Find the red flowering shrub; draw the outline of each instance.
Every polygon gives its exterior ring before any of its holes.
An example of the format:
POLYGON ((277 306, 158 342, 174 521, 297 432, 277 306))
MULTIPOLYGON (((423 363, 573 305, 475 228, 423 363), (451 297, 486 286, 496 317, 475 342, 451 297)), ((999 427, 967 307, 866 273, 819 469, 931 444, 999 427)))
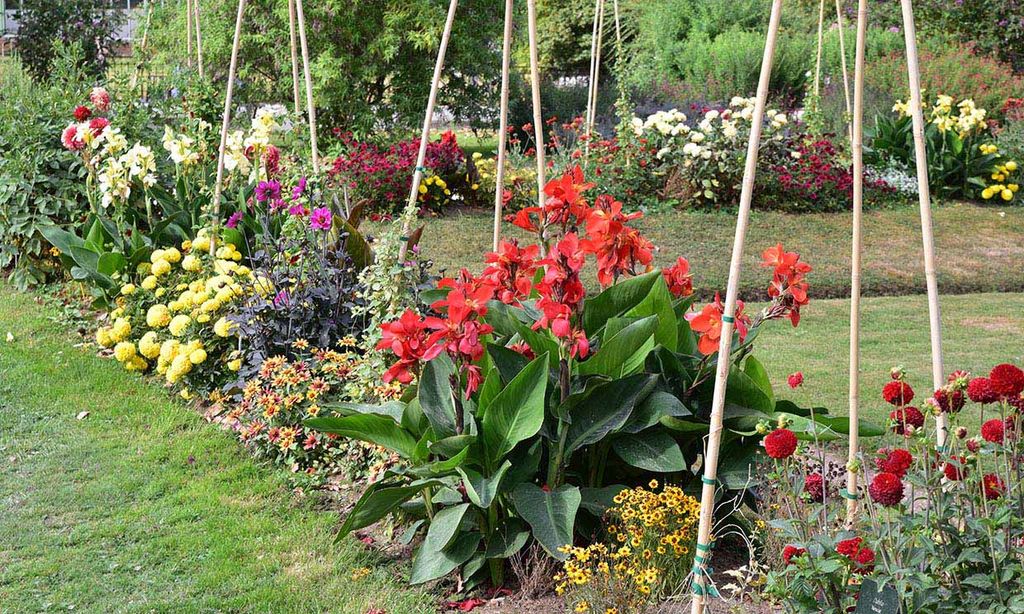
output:
MULTIPOLYGON (((388 214, 404 207, 410 190, 418 153, 419 139, 404 140, 384 147, 368 142, 356 140, 352 133, 336 130, 335 135, 340 139, 342 152, 332 163, 327 175, 340 185, 347 185, 357 201, 365 199, 372 211, 388 214)), ((428 174, 436 178, 432 184, 433 190, 420 190, 420 200, 423 209, 440 210, 452 201, 466 198, 473 185, 468 179, 469 170, 464 152, 458 144, 455 134, 447 130, 439 140, 428 144, 424 164, 428 174)))
POLYGON ((788 429, 783 428, 774 430, 764 438, 764 447, 769 457, 776 459, 784 459, 792 456, 796 449, 797 445, 797 439, 794 433, 788 429))
POLYGON ((904 494, 904 485, 900 477, 895 474, 888 472, 880 472, 874 476, 869 486, 868 492, 872 500, 877 503, 884 506, 896 506, 902 501, 904 494))

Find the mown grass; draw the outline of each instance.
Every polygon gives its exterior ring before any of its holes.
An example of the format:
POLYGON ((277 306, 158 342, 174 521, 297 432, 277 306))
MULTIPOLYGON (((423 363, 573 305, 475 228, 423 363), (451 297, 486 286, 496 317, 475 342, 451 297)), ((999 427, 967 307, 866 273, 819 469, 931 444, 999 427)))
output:
POLYGON ((202 421, 194 411, 170 400, 161 388, 125 373, 113 361, 97 359, 91 350, 78 347, 49 317, 52 310, 3 285, 5 299, 0 306, 0 612, 76 611, 83 612, 363 612, 378 607, 390 613, 434 611, 433 598, 404 586, 405 570, 369 554, 355 539, 332 545, 332 529, 339 517, 336 512, 318 511, 312 501, 292 497, 280 473, 255 465, 232 435, 202 421), (358 582, 351 580, 352 569, 366 565, 373 571, 358 582), (80 411, 91 412, 83 421, 75 418, 80 411), (3 341, 9 331, 14 341, 3 341))
MULTIPOLYGON (((1024 291, 1024 208, 953 203, 935 207, 933 215, 940 290, 948 294, 1024 291)), ((799 251, 815 268, 810 278, 813 296, 820 298, 841 298, 849 295, 852 214, 842 213, 792 215, 767 211, 755 211, 752 215, 743 264, 741 292, 746 299, 762 298, 767 277, 758 267, 762 250, 780 241, 789 249, 799 251)), ((683 211, 648 214, 638 225, 660 250, 655 261, 660 264, 672 263, 680 254, 688 258, 695 276, 695 287, 706 295, 726 286, 736 217, 728 213, 683 211)), ((866 212, 864 219, 864 253, 862 282, 864 295, 905 295, 925 292, 919 211, 914 207, 866 212)), ((422 242, 424 255, 434 260, 436 268, 454 270, 462 266, 478 272, 484 253, 491 249, 491 214, 485 211, 453 210, 448 216, 427 220, 422 242)), ((507 222, 502 228, 508 237, 524 236, 507 222)))
MULTIPOLYGON (((849 300, 813 300, 796 330, 785 321, 772 323, 760 334, 756 354, 766 365, 779 397, 791 399, 803 405, 827 406, 834 414, 846 415, 848 406, 849 332, 849 300), (806 381, 801 388, 792 391, 786 384, 786 375, 802 370, 806 381)), ((906 368, 909 380, 919 395, 914 404, 931 395, 931 364, 927 298, 923 295, 867 298, 862 301, 860 398, 862 416, 883 424, 890 408, 881 398, 881 388, 888 379, 891 367, 902 365, 906 368)), ((1024 363, 1024 294, 991 293, 941 297, 944 366, 947 373, 960 368, 984 375, 999 362, 1024 363)))

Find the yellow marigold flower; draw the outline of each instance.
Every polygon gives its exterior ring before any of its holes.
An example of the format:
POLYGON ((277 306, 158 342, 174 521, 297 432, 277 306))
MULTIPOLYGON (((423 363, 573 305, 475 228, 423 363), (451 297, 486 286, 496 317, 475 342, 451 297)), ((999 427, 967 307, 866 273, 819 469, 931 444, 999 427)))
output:
POLYGON ((234 324, 225 317, 221 317, 214 325, 213 329, 216 335, 223 338, 230 337, 233 325, 234 324))
POLYGON ((122 295, 128 296, 135 292, 136 288, 134 284, 129 283, 122 286, 120 291, 122 295))
POLYGON ((201 364, 206 361, 207 357, 206 351, 202 349, 196 349, 189 354, 189 359, 193 365, 197 365, 201 364))
POLYGON ((152 328, 162 328, 168 325, 171 321, 171 317, 167 306, 162 304, 158 304, 151 306, 147 312, 146 321, 148 326, 152 328))
POLYGON ((124 341, 131 333, 132 329, 129 320, 125 318, 117 318, 112 326, 110 337, 112 341, 117 342, 124 341))
POLYGON ((154 265, 158 262, 164 259, 164 249, 156 249, 151 253, 150 260, 154 265))
MULTIPOLYGON (((227 364, 228 370, 235 372, 239 371, 241 367, 241 359, 230 360, 227 364)), ((312 410, 312 407, 309 409, 312 410)), ((314 415, 316 414, 311 414, 314 415)))
POLYGON ((114 344, 110 338, 110 329, 107 327, 100 327, 96 332, 95 337, 97 344, 103 347, 109 347, 114 344))
POLYGON ((191 249, 192 245, 192 241, 188 240, 187 240, 183 242, 182 241, 181 247, 182 251, 188 251, 191 249))
POLYGON ((1012 200, 1013 196, 1013 192, 1009 189, 1003 189, 1001 192, 1001 196, 1004 201, 1008 201, 1012 200))
POLYGON ((206 313, 203 313, 196 316, 196 322, 203 324, 208 323, 211 319, 210 315, 206 313))
POLYGON ((187 401, 193 398, 191 391, 187 388, 183 388, 180 392, 179 395, 181 398, 187 401))
POLYGON ((202 252, 204 253, 209 251, 211 242, 209 237, 203 236, 199 236, 192 242, 191 246, 192 250, 198 252, 202 252))
POLYGON ((152 291, 157 285, 158 280, 154 275, 149 275, 145 277, 141 283, 141 287, 146 290, 152 291))
POLYGON ((114 355, 117 361, 122 363, 126 363, 136 356, 136 348, 133 342, 123 341, 116 344, 114 351, 114 355))
POLYGON ((171 334, 177 337, 182 335, 191 322, 191 318, 189 316, 182 314, 183 315, 178 315, 169 321, 169 330, 171 334))
POLYGON ((1010 172, 1017 170, 1018 166, 1016 162, 1012 160, 1008 161, 1005 165, 1006 170, 1010 172))
POLYGON ((181 265, 184 270, 191 272, 199 272, 202 268, 202 264, 200 260, 195 256, 190 254, 190 255, 184 257, 181 265))
POLYGON ((164 250, 163 259, 164 259, 171 263, 178 263, 182 258, 182 254, 177 248, 171 247, 164 250))
POLYGON ((153 264, 152 270, 152 274, 156 276, 156 277, 160 277, 170 272, 172 268, 171 263, 165 260, 160 260, 153 264))

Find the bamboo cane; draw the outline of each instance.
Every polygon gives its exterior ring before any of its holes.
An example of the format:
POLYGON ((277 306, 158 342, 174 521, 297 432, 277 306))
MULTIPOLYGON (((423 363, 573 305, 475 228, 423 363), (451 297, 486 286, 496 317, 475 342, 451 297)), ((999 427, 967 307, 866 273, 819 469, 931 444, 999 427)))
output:
POLYGON ((301 114, 301 107, 299 77, 299 69, 295 23, 296 17, 295 0, 288 0, 289 18, 290 44, 294 105, 295 115, 301 114))
MULTIPOLYGON (((710 425, 702 481, 701 509, 697 543, 697 554, 706 559, 710 554, 718 464, 723 424, 727 378, 729 373, 735 311, 738 294, 741 266, 754 186, 758 153, 775 47, 779 29, 782 0, 773 0, 764 52, 761 67, 747 151, 725 303, 723 312, 710 425)), ((705 586, 706 560, 696 559, 694 567, 694 593, 691 610, 693 614, 703 614, 708 591, 705 586)))
POLYGON ((863 89, 867 15, 867 0, 859 0, 858 9, 854 77, 854 107, 852 121, 853 195, 853 214, 851 276, 849 399, 849 431, 846 496, 847 502, 846 526, 853 526, 858 510, 858 474, 856 463, 859 451, 859 382, 860 360, 860 309, 861 287, 863 181, 864 168, 863 161, 863 89))
POLYGON ((231 117, 231 108, 238 55, 240 44, 240 38, 246 0, 239 0, 227 84, 223 116, 213 203, 214 207, 214 213, 210 251, 211 255, 215 253, 220 221, 220 204, 224 171, 224 159, 229 126, 231 117))
MULTIPOLYGON (((936 390, 944 384, 941 333, 941 318, 935 264, 935 254, 931 215, 926 148, 924 138, 924 122, 921 98, 920 77, 916 39, 916 31, 911 0, 901 0, 904 27, 910 96, 909 106, 912 119, 922 232, 925 271, 929 309, 933 385, 936 390)), ((944 446, 948 433, 948 418, 941 413, 936 417, 937 443, 940 448, 944 446)))
POLYGON ((203 50, 200 19, 200 6, 201 0, 194 0, 193 6, 196 43, 197 57, 197 66, 200 79, 204 78, 203 50))
POLYGON ((512 30, 514 5, 512 0, 506 0, 503 36, 501 89, 499 126, 494 209, 493 238, 493 251, 497 251, 499 245, 501 230, 506 152, 507 128, 512 30))
POLYGON ((542 108, 541 106, 539 64, 537 40, 537 29, 536 0, 527 0, 529 47, 532 98, 536 152, 536 159, 538 190, 538 205, 543 208, 545 201, 544 187, 546 183, 545 177, 546 171, 542 108))
POLYGON ((589 123, 587 127, 588 140, 587 142, 589 147, 590 136, 594 129, 596 122, 598 99, 601 60, 603 45, 604 19, 605 17, 605 4, 604 0, 600 0, 600 4, 596 51, 596 56, 594 62, 594 71, 592 75, 592 99, 590 103, 590 112, 589 123))
MULTIPOLYGON (((406 208, 402 215, 402 236, 407 237, 413 220, 416 215, 416 206, 419 188, 423 175, 426 151, 429 140, 429 134, 447 48, 449 41, 457 7, 459 0, 450 0, 447 16, 436 60, 422 128, 416 163, 409 197, 406 208)), ((399 261, 404 263, 409 243, 403 239, 399 251, 399 261)))
POLYGON ((316 113, 314 101, 312 83, 303 6, 302 0, 295 0, 295 4, 303 66, 306 95, 306 105, 308 116, 310 135, 311 156, 314 177, 319 174, 319 157, 317 140, 316 113))
POLYGON ((614 22, 617 48, 616 53, 616 61, 619 62, 619 55, 621 52, 621 46, 622 42, 621 33, 620 17, 619 4, 618 0, 613 0, 613 4, 614 22))
MULTIPOLYGON (((841 66, 843 82, 843 89, 846 113, 848 117, 852 113, 851 109, 850 90, 847 63, 847 57, 845 51, 845 36, 842 15, 841 0, 836 0, 836 10, 838 34, 841 60, 841 66)), ((852 128, 848 118, 848 132, 851 143, 853 139, 852 128)))
MULTIPOLYGON (((824 0, 819 0, 819 7, 817 36, 817 47, 815 71, 815 75, 813 83, 813 94, 816 99, 820 98, 820 79, 823 41, 824 25, 824 0)), ((818 107, 820 113, 820 99, 815 102, 818 107)))
MULTIPOLYGON (((585 117, 585 126, 590 126, 592 106, 591 105, 594 81, 595 64, 597 52, 598 38, 598 29, 601 0, 595 0, 594 5, 594 12, 591 43, 588 87, 585 117)), ((584 148, 589 152, 589 144, 584 148)))
POLYGON ((145 55, 148 39, 148 32, 150 27, 153 8, 152 2, 147 1, 146 6, 146 18, 141 42, 138 49, 139 60, 136 64, 130 83, 130 90, 134 92, 138 82, 139 74, 145 61, 145 55))
POLYGON ((192 65, 192 56, 193 52, 192 45, 192 0, 185 0, 186 26, 186 64, 190 69, 192 65))

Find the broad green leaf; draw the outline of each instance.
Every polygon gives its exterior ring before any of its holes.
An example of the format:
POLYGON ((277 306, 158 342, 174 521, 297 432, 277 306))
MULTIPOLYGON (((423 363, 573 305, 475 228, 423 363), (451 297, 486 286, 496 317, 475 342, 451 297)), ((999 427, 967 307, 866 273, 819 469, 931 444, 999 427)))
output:
POLYGON ((535 538, 550 556, 563 561, 567 555, 559 551, 560 547, 571 544, 576 515, 580 505, 581 497, 579 489, 575 486, 565 485, 549 492, 532 483, 522 483, 512 492, 513 503, 517 512, 531 527, 535 538))
POLYGON ((604 326, 610 318, 621 315, 641 303, 647 297, 656 281, 662 278, 661 271, 653 271, 643 275, 631 278, 615 284, 585 302, 583 317, 583 326, 590 338, 604 326))
POLYGON ((313 418, 304 422, 306 426, 319 431, 341 435, 346 437, 376 444, 396 452, 406 458, 412 458, 416 455, 417 440, 390 417, 374 414, 356 414, 345 417, 323 417, 313 418))
POLYGON ((728 376, 725 402, 771 414, 774 410, 774 400, 766 394, 752 378, 734 365, 732 365, 728 376))
POLYGON ((649 316, 630 324, 609 338, 603 340, 597 352, 587 360, 578 364, 578 372, 582 375, 604 375, 614 379, 630 374, 643 365, 647 355, 655 347, 654 336, 658 326, 658 316, 649 316))
POLYGON ((670 416, 676 418, 686 417, 692 414, 676 396, 668 392, 657 390, 646 397, 636 408, 628 420, 619 431, 626 433, 637 433, 659 423, 660 419, 665 416, 670 416))
POLYGON ((501 377, 498 368, 491 368, 487 373, 482 384, 479 389, 476 414, 478 418, 482 418, 493 399, 500 391, 502 387, 501 377))
POLYGON ((419 584, 445 576, 470 559, 477 550, 482 536, 475 531, 458 536, 446 549, 440 551, 426 550, 422 544, 414 559, 410 579, 411 585, 419 584))
POLYGON ((443 353, 424 365, 419 381, 418 399, 420 406, 436 435, 443 438, 457 434, 456 429, 456 418, 455 407, 451 382, 454 376, 454 366, 447 354, 443 353))
POLYGON ((460 467, 465 462, 470 450, 468 446, 449 459, 437 461, 413 467, 412 466, 407 472, 420 478, 428 477, 441 477, 449 475, 460 467))
POLYGON ((685 470, 686 464, 682 452, 674 438, 664 431, 658 430, 651 430, 635 435, 615 438, 612 443, 612 448, 621 459, 632 466, 654 472, 665 473, 685 470))
POLYGON ((664 426, 678 432, 690 434, 691 433, 706 433, 709 429, 709 424, 692 420, 681 419, 665 416, 659 422, 664 426))
POLYGON ((619 484, 614 484, 602 488, 584 487, 581 488, 581 507, 585 510, 597 517, 603 516, 608 509, 614 505, 614 497, 627 488, 626 486, 619 484))
POLYGON ((514 517, 501 521, 494 531, 487 546, 485 554, 486 558, 507 558, 518 552, 527 542, 530 532, 523 521, 514 517))
POLYGON ((122 254, 115 252, 106 252, 101 254, 97 261, 97 271, 104 275, 110 276, 123 270, 126 265, 126 259, 122 254))
POLYGON ((397 508, 404 502, 420 493, 426 488, 442 484, 439 480, 420 480, 407 484, 391 484, 384 482, 377 482, 369 486, 346 518, 336 538, 340 539, 352 531, 364 528, 378 521, 397 508))
POLYGON ((677 351, 678 341, 678 331, 675 313, 673 307, 673 298, 665 282, 664 277, 659 275, 647 296, 637 305, 626 312, 626 317, 644 317, 653 315, 658 317, 658 325, 655 335, 655 342, 673 351, 677 351))
POLYGON ((455 470, 461 475, 467 496, 473 504, 485 509, 489 507, 499 492, 502 480, 505 474, 512 466, 510 460, 505 460, 497 471, 489 477, 485 477, 478 472, 468 467, 459 467, 455 470))
POLYGON ((397 423, 401 423, 406 408, 406 404, 400 401, 390 401, 379 405, 347 402, 330 403, 323 405, 324 408, 336 410, 343 414, 370 414, 386 416, 391 418, 397 423))
POLYGON ((535 435, 543 424, 548 361, 547 355, 541 355, 530 363, 495 396, 483 418, 481 426, 487 464, 492 467, 497 465, 518 443, 535 435))
MULTIPOLYGON (((826 426, 837 433, 849 435, 851 428, 849 417, 834 417, 816 414, 814 419, 818 422, 826 426)), ((885 427, 880 426, 870 421, 860 419, 858 422, 858 432, 860 437, 879 437, 885 435, 887 431, 885 427)))
POLYGON ((598 441, 624 425, 637 403, 647 395, 656 382, 657 375, 636 374, 622 379, 615 380, 595 387, 592 393, 572 410, 571 421, 567 436, 565 454, 567 460, 572 452, 584 446, 598 441))
POLYGON ((487 350, 503 381, 508 382, 512 380, 529 362, 528 358, 518 352, 503 346, 489 343, 487 346, 487 350))
POLYGON ((762 391, 772 404, 774 410, 775 399, 773 389, 765 367, 753 356, 748 356, 744 362, 743 371, 758 387, 762 391))
POLYGON ((423 543, 427 551, 433 554, 447 547, 455 537, 462 520, 471 505, 464 503, 444 508, 436 512, 430 522, 426 536, 423 543))
POLYGON ((464 434, 462 435, 457 435, 429 442, 428 447, 431 453, 447 458, 453 457, 460 453, 477 441, 477 435, 472 435, 464 434))

